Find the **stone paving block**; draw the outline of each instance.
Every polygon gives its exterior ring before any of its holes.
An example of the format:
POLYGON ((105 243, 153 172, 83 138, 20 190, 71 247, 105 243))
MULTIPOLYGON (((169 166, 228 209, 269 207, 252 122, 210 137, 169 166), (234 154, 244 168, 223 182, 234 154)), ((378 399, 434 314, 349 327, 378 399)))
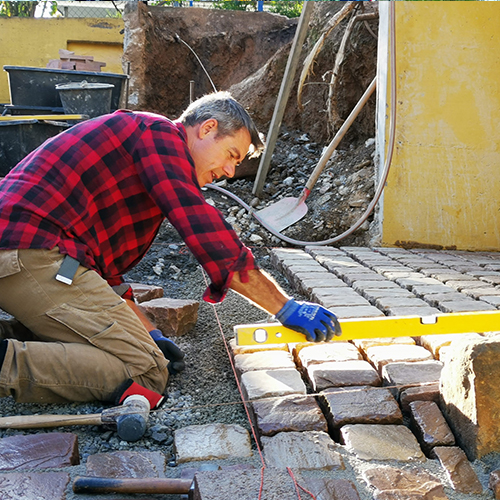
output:
POLYGON ((353 318, 357 318, 378 317, 384 316, 383 312, 373 306, 367 305, 369 306, 349 306, 335 307, 334 312, 337 317, 341 319, 353 318))
POLYGON ((174 445, 176 454, 177 462, 182 463, 200 460, 211 460, 233 458, 244 458, 252 456, 252 452, 249 434, 247 430, 238 425, 213 424, 188 426, 174 431, 174 445))
POLYGON ((410 387, 401 391, 399 398, 399 401, 401 409, 404 413, 410 413, 410 403, 414 401, 433 401, 438 404, 440 400, 439 382, 410 387))
POLYGON ((389 280, 383 281, 358 281, 354 283, 352 288, 359 293, 362 293, 366 291, 373 290, 379 290, 390 289, 397 290, 401 288, 400 286, 393 282, 389 280))
POLYGON ((397 279, 406 278, 410 278, 421 275, 417 273, 411 269, 406 269, 408 270, 389 271, 383 272, 383 276, 388 279, 394 281, 397 279))
POLYGON ((422 346, 401 344, 393 344, 395 345, 381 346, 375 346, 366 350, 366 357, 380 373, 381 373, 384 366, 390 363, 412 362, 432 360, 433 358, 432 353, 423 347, 422 346))
POLYGON ((434 285, 416 285, 412 287, 412 291, 416 296, 421 298, 428 295, 437 294, 441 294, 457 292, 455 289, 444 284, 438 284, 434 285))
POLYGON ((307 396, 291 396, 280 398, 272 398, 251 402, 250 405, 255 426, 260 436, 273 436, 279 432, 302 431, 322 431, 327 432, 327 423, 325 418, 314 397, 305 395, 307 396))
POLYGON ((462 294, 450 288, 450 291, 445 293, 433 293, 421 295, 421 298, 427 302, 430 306, 437 307, 443 302, 450 302, 460 300, 473 300, 462 294))
POLYGON ((197 321, 198 315, 199 302, 191 300, 166 298, 159 298, 144 302, 139 305, 139 309, 162 331, 164 335, 182 335, 190 331, 195 325, 197 321))
POLYGON ((318 398, 322 406, 325 410, 325 414, 329 425, 333 428, 338 428, 347 424, 356 424, 360 423, 369 424, 403 424, 403 415, 397 402, 388 389, 363 386, 358 387, 331 389, 327 389, 321 392, 318 398))
POLYGON ((350 424, 342 427, 340 431, 347 450, 355 454, 359 459, 366 460, 393 460, 408 461, 425 460, 425 456, 422 451, 413 433, 404 425, 394 425, 350 424))
POLYGON ((310 431, 306 432, 282 432, 271 437, 263 436, 261 439, 264 450, 263 451, 266 464, 271 467, 280 468, 284 468, 289 467, 293 469, 312 470, 333 470, 344 469, 343 461, 340 454, 336 449, 338 446, 327 433, 319 431, 310 431))
POLYGON ((428 316, 433 316, 442 312, 439 309, 428 306, 420 306, 416 307, 392 307, 387 310, 387 314, 390 316, 421 316, 419 317, 428 316))
POLYGON ((324 255, 339 255, 341 256, 346 254, 340 249, 332 247, 319 245, 313 245, 308 245, 304 247, 305 251, 313 256, 324 255))
POLYGON ((334 341, 336 342, 309 345, 301 349, 298 353, 296 360, 299 367, 307 367, 312 364, 315 364, 334 361, 345 361, 362 359, 362 356, 358 349, 350 342, 334 341))
POLYGON ((360 296, 346 285, 345 289, 340 287, 334 288, 318 288, 314 289, 311 293, 311 297, 313 301, 320 304, 336 302, 340 301, 341 302, 349 299, 358 300, 360 296))
POLYGON ((431 450, 437 446, 452 446, 456 443, 454 436, 438 406, 434 401, 415 401, 409 404, 410 408, 411 428, 421 445, 423 451, 429 456, 431 450))
POLYGON ((435 447, 432 452, 432 456, 438 459, 445 471, 453 489, 458 492, 468 494, 482 494, 483 488, 475 472, 462 449, 455 446, 447 447, 435 447))
POLYGON ((288 352, 288 344, 272 344, 258 345, 240 346, 236 344, 236 339, 232 338, 229 343, 230 349, 233 357, 238 354, 248 354, 256 352, 269 351, 273 351, 280 350, 288 352))
POLYGON ((392 467, 379 467, 363 471, 363 476, 368 485, 375 488, 374 500, 445 500, 448 498, 445 493, 444 488, 439 479, 430 474, 425 470, 415 467, 410 470, 406 469, 399 469, 392 467))
POLYGON ((413 293, 405 289, 400 288, 396 289, 375 289, 365 290, 362 295, 370 301, 374 301, 377 299, 384 297, 398 297, 403 298, 407 297, 412 298, 416 296, 413 293))
POLYGON ((365 353, 368 348, 376 346, 391 345, 397 344, 412 345, 416 345, 415 340, 411 337, 385 337, 381 338, 358 339, 354 339, 351 341, 360 351, 365 353))
POLYGON ((42 469, 64 467, 71 466, 79 464, 79 456, 77 435, 72 433, 49 432, 29 435, 17 435, 0 439, 0 471, 13 471, 27 469, 42 469))
POLYGON ((396 279, 395 281, 400 287, 405 288, 411 291, 413 290, 413 287, 420 286, 442 286, 442 284, 439 280, 421 275, 420 277, 400 278, 396 279))
POLYGON ((0 475, 0 499, 5 500, 63 500, 67 497, 65 491, 70 479, 69 473, 63 472, 42 472, 38 473, 32 472, 25 472, 21 473, 9 473, 0 475))
POLYGON ((415 297, 382 297, 375 300, 375 306, 380 309, 384 312, 390 312, 393 308, 408 307, 430 307, 425 301, 414 296, 415 297))
POLYGON ((451 270, 438 270, 431 273, 431 277, 436 279, 444 283, 448 281, 470 281, 470 276, 451 270))
POLYGON ((371 364, 363 360, 353 360, 355 361, 329 362, 314 365, 310 365, 307 369, 307 376, 314 391, 320 391, 331 387, 354 386, 360 386, 364 385, 377 386, 381 385, 381 378, 371 364))
POLYGON ((367 282, 365 281, 374 282, 374 281, 381 282, 385 282, 386 278, 379 274, 372 271, 367 272, 348 273, 343 276, 344 281, 350 286, 359 281, 367 282))
POLYGON ((496 308, 500 307, 500 296, 481 296, 477 299, 492 305, 496 308))
POLYGON ((360 295, 356 293, 356 296, 348 294, 327 296, 316 302, 323 304, 322 305, 327 308, 334 310, 339 307, 347 307, 357 306, 370 307, 371 305, 369 301, 360 295))
POLYGON ((441 373, 440 381, 441 385, 442 409, 455 435, 457 442, 471 461, 490 453, 500 451, 500 428, 497 417, 500 413, 500 386, 497 382, 497 377, 491 374, 497 374, 500 356, 500 339, 496 337, 486 337, 475 340, 466 339, 453 342, 449 348, 450 351, 441 373))
POLYGON ((437 360, 440 360, 440 352, 443 347, 447 347, 454 341, 462 339, 466 337, 472 340, 481 337, 481 335, 474 333, 469 334, 444 334, 428 335, 420 337, 419 342, 422 346, 429 350, 437 360))
POLYGON ((135 452, 122 450, 122 451, 95 454, 88 457, 86 464, 86 470, 87 476, 125 478, 165 477, 165 465, 166 459, 164 454, 160 452, 151 452, 143 451, 135 452))
POLYGON ((448 281, 446 285, 447 286, 452 288, 458 291, 461 291, 465 289, 482 288, 484 287, 484 282, 482 282, 478 280, 474 280, 470 279, 469 281, 457 280, 459 281, 452 280, 448 281))
POLYGON ((487 283, 494 285, 500 285, 500 274, 498 273, 497 273, 494 275, 484 276, 486 275, 479 276, 479 279, 487 283))
POLYGON ((473 298, 477 300, 481 297, 488 296, 500 296, 500 289, 496 288, 491 288, 483 287, 485 288, 462 289, 461 292, 468 296, 473 298))
POLYGON ((244 373, 241 377, 241 383, 243 391, 247 399, 251 400, 277 396, 283 396, 295 394, 306 394, 306 388, 299 372, 295 369, 281 369, 279 370, 262 370, 244 373))
MULTIPOLYGON (((263 471, 263 478, 260 470, 253 470, 233 471, 229 470, 211 471, 204 471, 196 474, 194 480, 193 500, 236 500, 254 500, 260 497, 266 500, 276 500, 293 499, 297 497, 296 488, 293 479, 287 471, 266 467, 263 471)), ((299 474, 294 473, 295 478, 300 485, 302 480, 299 474)))
MULTIPOLYGON (((351 481, 344 479, 313 477, 304 477, 300 485, 304 487, 315 496, 316 500, 360 500, 359 494, 355 486, 351 481)), ((306 494, 301 496, 308 498, 306 494)))
POLYGON ((235 355, 234 360, 236 370, 239 375, 246 372, 261 370, 288 369, 295 369, 295 364, 290 353, 283 350, 276 351, 266 351, 244 354, 235 355))
POLYGON ((395 387, 391 391, 395 395, 408 388, 409 386, 439 382, 441 373, 443 366, 442 362, 435 360, 430 360, 421 362, 398 362, 386 364, 382 369, 383 386, 395 387))
POLYGON ((301 279, 297 284, 297 289, 309 297, 315 289, 322 288, 345 288, 347 285, 340 279, 330 273, 326 273, 320 277, 309 276, 309 277, 301 279))
POLYGON ((137 283, 131 283, 130 285, 132 289, 135 298, 138 303, 140 303, 158 298, 162 298, 164 296, 164 292, 163 288, 159 286, 149 285, 137 283))

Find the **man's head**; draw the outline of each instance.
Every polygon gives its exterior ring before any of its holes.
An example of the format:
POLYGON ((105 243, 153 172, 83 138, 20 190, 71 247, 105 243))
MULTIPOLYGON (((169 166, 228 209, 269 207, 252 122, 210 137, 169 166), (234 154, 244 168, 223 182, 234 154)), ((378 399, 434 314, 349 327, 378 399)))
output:
POLYGON ((195 101, 184 111, 179 120, 186 128, 188 136, 188 145, 195 164, 196 172, 200 185, 202 186, 222 176, 233 177, 236 166, 248 155, 254 157, 259 155, 264 146, 259 133, 250 117, 243 107, 226 92, 217 92, 203 97, 195 101))

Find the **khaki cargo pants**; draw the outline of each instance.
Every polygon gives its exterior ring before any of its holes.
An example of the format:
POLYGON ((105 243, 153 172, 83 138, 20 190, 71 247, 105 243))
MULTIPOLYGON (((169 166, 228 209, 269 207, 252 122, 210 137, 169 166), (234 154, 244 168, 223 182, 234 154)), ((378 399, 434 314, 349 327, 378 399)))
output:
POLYGON ((0 250, 0 307, 24 324, 33 334, 32 338, 9 339, 4 363, 0 372, 0 397, 12 395, 18 402, 36 402, 49 403, 71 401, 111 400, 112 393, 125 381, 131 378, 143 386, 160 393, 164 392, 168 378, 167 361, 133 311, 95 271, 79 266, 71 286, 54 279, 64 258, 56 249, 0 250))

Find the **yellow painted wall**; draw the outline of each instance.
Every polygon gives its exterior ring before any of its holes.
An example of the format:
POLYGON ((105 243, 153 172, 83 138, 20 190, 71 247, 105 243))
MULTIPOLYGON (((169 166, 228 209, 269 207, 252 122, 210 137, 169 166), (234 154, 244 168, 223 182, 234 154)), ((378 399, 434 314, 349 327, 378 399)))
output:
POLYGON ((500 250, 500 2, 396 2, 397 108, 396 143, 392 165, 384 195, 382 244, 388 246, 404 242, 415 242, 419 245, 435 245, 470 250, 500 250))
POLYGON ((95 60, 107 63, 102 71, 114 73, 123 73, 121 63, 121 57, 123 50, 123 36, 120 32, 124 26, 122 19, 65 18, 55 19, 46 19, 0 18, 0 66, 2 70, 0 74, 0 103, 9 103, 10 99, 8 87, 8 75, 3 69, 4 65, 38 67, 45 67, 50 59, 59 59, 58 49, 74 50, 77 55, 93 55, 95 60))

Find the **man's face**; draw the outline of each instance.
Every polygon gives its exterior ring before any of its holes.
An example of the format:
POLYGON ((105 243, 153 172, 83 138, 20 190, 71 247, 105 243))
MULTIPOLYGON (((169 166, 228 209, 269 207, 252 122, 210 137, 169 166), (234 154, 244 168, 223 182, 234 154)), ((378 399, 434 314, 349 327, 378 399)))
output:
POLYGON ((190 146, 190 151, 194 161, 196 174, 201 187, 223 176, 232 177, 234 176, 236 166, 242 161, 248 152, 251 144, 250 134, 246 128, 242 128, 233 135, 224 137, 218 136, 218 122, 214 119, 208 119, 197 127, 195 139, 190 146))

